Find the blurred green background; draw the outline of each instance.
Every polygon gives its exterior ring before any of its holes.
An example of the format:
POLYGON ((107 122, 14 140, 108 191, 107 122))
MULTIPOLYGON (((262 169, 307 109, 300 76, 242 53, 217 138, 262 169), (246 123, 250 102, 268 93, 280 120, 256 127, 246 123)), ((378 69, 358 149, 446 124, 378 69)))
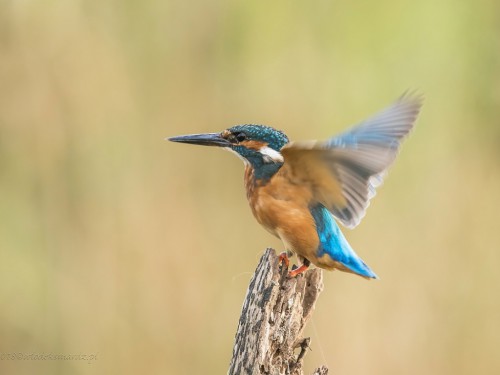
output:
POLYGON ((325 273, 325 288, 307 332, 312 338, 312 350, 306 358, 306 370, 325 363, 333 374, 500 374, 500 230, 499 226, 500 160, 500 3, 492 1, 284 1, 65 1, 3 0, 0 9, 0 353, 97 354, 97 361, 0 360, 1 374, 224 374, 227 370, 241 306, 250 277, 263 250, 270 245, 282 251, 282 245, 258 226, 248 209, 242 182, 243 168, 239 159, 218 150, 166 143, 163 137, 181 134, 218 131, 237 123, 263 123, 285 130, 292 139, 324 139, 382 109, 410 87, 425 93, 426 101, 416 129, 358 229, 345 232, 352 245, 382 279, 376 283, 338 272, 325 273))

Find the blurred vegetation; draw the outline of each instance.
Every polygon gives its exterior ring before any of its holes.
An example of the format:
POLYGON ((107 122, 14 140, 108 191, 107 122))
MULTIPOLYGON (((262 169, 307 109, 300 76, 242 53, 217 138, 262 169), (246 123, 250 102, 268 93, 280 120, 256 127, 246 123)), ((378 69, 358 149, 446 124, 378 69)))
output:
POLYGON ((221 151, 166 143, 162 138, 178 134, 218 131, 237 123, 263 123, 285 130, 292 139, 326 139, 387 105, 409 87, 419 89, 427 97, 418 125, 359 228, 346 234, 354 247, 383 280, 371 283, 347 274, 329 273, 310 331, 313 350, 306 359, 308 368, 325 362, 334 374, 500 374, 499 206, 500 178, 500 44, 500 3, 491 1, 281 1, 62 1, 0 1, 0 353, 97 354, 97 361, 0 361, 1 374, 222 374, 227 370, 239 314, 248 281, 265 246, 283 247, 254 222, 244 196, 241 161, 221 151))

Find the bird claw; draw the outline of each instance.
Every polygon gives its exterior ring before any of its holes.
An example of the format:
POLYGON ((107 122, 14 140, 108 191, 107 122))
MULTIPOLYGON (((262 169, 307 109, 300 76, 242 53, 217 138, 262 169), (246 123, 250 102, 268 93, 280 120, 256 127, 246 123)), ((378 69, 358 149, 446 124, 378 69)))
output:
MULTIPOLYGON (((292 270, 288 272, 287 276, 290 278, 293 278, 307 270, 310 264, 310 262, 306 259, 304 259, 304 264, 303 264, 299 267, 298 268, 295 264, 292 266, 292 270)), ((283 263, 286 267, 288 270, 290 263, 289 256, 289 252, 284 252, 280 254, 278 258, 280 263, 283 263)))
POLYGON ((287 252, 284 252, 279 255, 279 262, 284 264, 288 270, 289 267, 289 262, 290 264, 289 258, 287 252))
POLYGON ((306 265, 304 264, 297 268, 294 265, 295 269, 294 267, 288 274, 288 277, 291 278, 293 278, 300 274, 304 272, 308 269, 309 265, 306 265))

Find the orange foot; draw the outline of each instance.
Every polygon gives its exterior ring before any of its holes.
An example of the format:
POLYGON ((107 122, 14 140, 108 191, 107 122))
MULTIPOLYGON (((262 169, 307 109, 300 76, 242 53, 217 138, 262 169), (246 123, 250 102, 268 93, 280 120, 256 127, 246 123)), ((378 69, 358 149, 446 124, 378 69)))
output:
POLYGON ((310 261, 309 260, 302 257, 301 258, 303 264, 299 267, 295 269, 294 269, 288 273, 288 277, 293 278, 291 277, 295 277, 300 274, 307 270, 310 265, 310 261))
POLYGON ((295 277, 300 274, 307 270, 309 266, 309 265, 304 264, 300 266, 300 267, 293 270, 288 273, 288 275, 290 278, 295 277))
POLYGON ((290 263, 288 255, 286 251, 279 255, 279 262, 281 262, 285 264, 286 268, 288 268, 290 263))

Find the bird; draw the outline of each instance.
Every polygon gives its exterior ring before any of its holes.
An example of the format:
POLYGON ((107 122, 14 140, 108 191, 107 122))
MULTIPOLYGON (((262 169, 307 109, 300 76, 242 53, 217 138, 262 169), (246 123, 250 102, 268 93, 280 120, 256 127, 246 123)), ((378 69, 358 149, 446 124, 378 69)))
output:
POLYGON ((307 270, 311 264, 326 270, 338 270, 358 275, 366 279, 378 279, 377 275, 354 251, 341 231, 337 222, 350 229, 356 227, 364 216, 371 200, 397 155, 402 142, 413 128, 423 103, 422 95, 405 93, 383 110, 343 132, 325 141, 290 141, 285 133, 269 126, 254 124, 235 125, 218 133, 193 134, 165 138, 173 142, 218 147, 232 152, 242 159, 245 165, 244 180, 247 199, 254 217, 267 231, 281 240, 286 250, 278 257, 289 269, 289 256, 296 254, 300 264, 288 272, 288 277, 294 277, 307 270))

